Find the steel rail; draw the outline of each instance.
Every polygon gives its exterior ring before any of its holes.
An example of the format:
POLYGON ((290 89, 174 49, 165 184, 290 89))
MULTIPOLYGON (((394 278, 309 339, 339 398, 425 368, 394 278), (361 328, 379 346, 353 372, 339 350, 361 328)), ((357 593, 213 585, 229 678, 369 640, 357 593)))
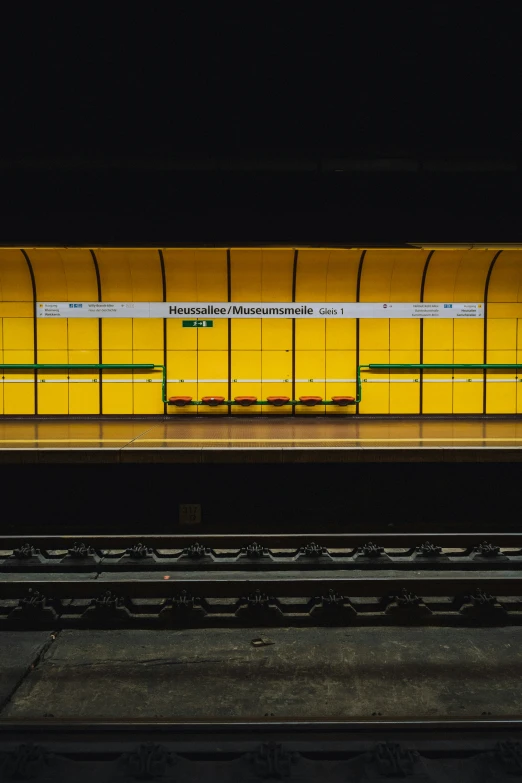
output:
POLYGON ((522 532, 492 532, 479 533, 420 533, 416 532, 406 533, 373 532, 363 533, 322 533, 256 534, 252 533, 238 534, 149 534, 69 535, 0 535, 0 550, 12 550, 27 544, 36 548, 51 550, 68 550, 78 541, 95 549, 125 549, 137 543, 152 549, 184 549, 197 542, 201 546, 212 549, 235 550, 245 547, 250 543, 256 543, 267 549, 298 549, 312 542, 324 547, 334 549, 352 549, 372 542, 379 546, 392 549, 410 549, 428 542, 446 548, 464 549, 477 546, 486 541, 501 547, 522 549, 522 532))
POLYGON ((229 734, 233 738, 248 734, 293 733, 298 734, 314 732, 320 734, 338 733, 341 740, 346 733, 385 732, 417 732, 421 733, 438 732, 485 732, 489 731, 522 732, 522 718, 513 716, 498 718, 491 717, 477 718, 410 718, 362 719, 317 719, 311 718, 265 719, 254 718, 241 720, 225 719, 186 720, 180 719, 165 720, 145 719, 91 721, 71 718, 64 721, 56 719, 34 720, 0 720, 0 740, 15 741, 14 735, 25 736, 32 733, 38 733, 39 740, 46 741, 57 735, 68 736, 73 739, 86 732, 101 736, 120 733, 128 735, 139 731, 140 741, 148 732, 166 735, 171 742, 183 735, 229 734))
POLYGON ((224 598, 239 599, 257 591, 271 598, 327 596, 330 590, 348 597, 379 597, 398 594, 403 590, 420 596, 439 597, 451 597, 474 594, 479 588, 493 595, 510 596, 522 596, 522 574, 515 576, 480 576, 430 575, 422 576, 405 574, 388 576, 323 576, 295 577, 290 573, 286 576, 256 578, 255 573, 250 577, 219 572, 205 578, 199 575, 195 579, 188 575, 181 578, 172 575, 166 580, 162 577, 139 579, 100 578, 96 579, 32 579, 0 581, 0 599, 20 599, 35 591, 43 590, 46 596, 55 599, 93 599, 104 596, 108 592, 124 597, 142 599, 154 598, 167 599, 175 597, 185 590, 202 598, 224 598))

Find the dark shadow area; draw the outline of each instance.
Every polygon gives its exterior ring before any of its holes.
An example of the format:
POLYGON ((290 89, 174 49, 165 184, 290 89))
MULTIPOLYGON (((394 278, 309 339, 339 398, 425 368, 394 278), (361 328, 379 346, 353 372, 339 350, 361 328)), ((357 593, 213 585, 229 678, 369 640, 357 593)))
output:
POLYGON ((2 467, 3 486, 9 488, 4 494, 0 527, 5 534, 100 533, 127 533, 220 532, 380 532, 511 531, 520 528, 516 512, 522 469, 520 464, 388 464, 213 465, 7 465, 2 467), (202 524, 195 527, 179 526, 179 504, 202 505, 202 524))

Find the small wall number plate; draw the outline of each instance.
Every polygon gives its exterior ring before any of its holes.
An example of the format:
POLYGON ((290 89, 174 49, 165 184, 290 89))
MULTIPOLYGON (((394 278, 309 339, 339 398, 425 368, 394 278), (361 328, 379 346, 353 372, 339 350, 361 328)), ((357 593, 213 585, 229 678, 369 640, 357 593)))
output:
POLYGON ((179 525, 189 526, 201 524, 201 504, 179 504, 179 525))

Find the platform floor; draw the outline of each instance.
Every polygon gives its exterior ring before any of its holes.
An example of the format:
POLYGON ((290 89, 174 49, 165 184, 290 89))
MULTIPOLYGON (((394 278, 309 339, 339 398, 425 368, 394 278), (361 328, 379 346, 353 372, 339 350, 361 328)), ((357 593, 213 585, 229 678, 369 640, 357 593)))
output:
POLYGON ((37 632, 3 632, 0 637, 3 653, 0 663, 0 726, 4 720, 75 719, 206 719, 216 717, 233 719, 286 718, 388 718, 520 716, 522 704, 522 628, 380 628, 262 629, 258 628, 163 631, 137 630, 37 632), (252 640, 261 636, 267 640, 266 646, 254 647, 252 640))
POLYGON ((411 419, 326 419, 322 417, 264 419, 214 417, 210 418, 164 420, 137 419, 121 420, 6 420, 0 423, 0 462, 59 462, 68 461, 103 462, 289 462, 458 461, 522 461, 522 420, 508 419, 429 420, 411 419))

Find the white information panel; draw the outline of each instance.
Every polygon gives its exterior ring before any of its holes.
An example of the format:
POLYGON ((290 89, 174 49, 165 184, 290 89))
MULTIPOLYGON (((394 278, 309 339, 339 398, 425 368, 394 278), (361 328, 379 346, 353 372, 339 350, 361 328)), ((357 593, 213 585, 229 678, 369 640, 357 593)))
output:
POLYGON ((117 302, 113 303, 83 302, 76 303, 62 302, 38 302, 37 307, 37 317, 44 318, 175 318, 187 319, 204 317, 209 319, 232 318, 382 318, 484 318, 484 307, 482 303, 400 303, 396 302, 346 303, 322 303, 312 302, 304 303, 200 302, 163 303, 159 302, 117 302))

